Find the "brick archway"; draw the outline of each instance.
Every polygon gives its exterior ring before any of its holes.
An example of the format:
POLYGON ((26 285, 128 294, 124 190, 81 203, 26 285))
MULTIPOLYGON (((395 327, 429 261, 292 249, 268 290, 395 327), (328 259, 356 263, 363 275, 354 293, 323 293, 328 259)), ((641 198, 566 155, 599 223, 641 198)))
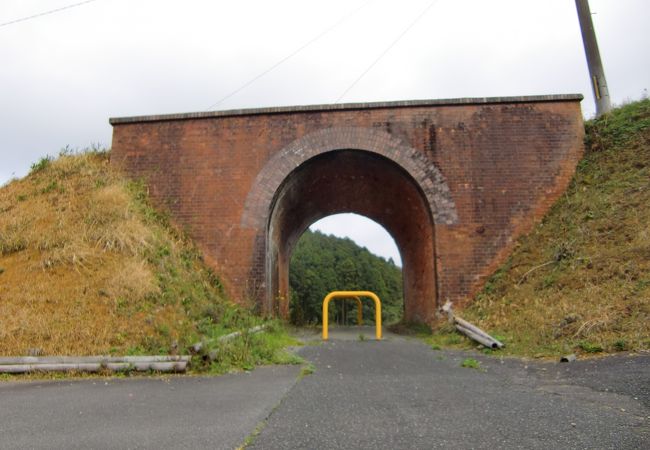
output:
MULTIPOLYGON (((388 200, 392 194, 383 186, 392 182, 416 210, 412 223, 393 221, 375 205, 359 203, 319 204, 321 209, 333 212, 355 210, 383 224, 403 248, 411 245, 404 227, 419 225, 429 236, 435 275, 416 274, 413 279, 433 279, 437 284, 425 294, 462 304, 483 286, 488 276, 506 259, 518 236, 530 230, 566 188, 582 153, 583 127, 579 95, 405 101, 355 104, 315 105, 118 118, 110 119, 114 129, 111 162, 122 167, 130 176, 146 180, 152 201, 169 212, 172 221, 194 239, 211 267, 220 275, 227 295, 241 304, 264 306, 270 313, 267 247, 272 214, 280 199, 300 198, 300 191, 291 184, 309 187, 309 180, 327 167, 353 180, 344 183, 371 199, 378 192, 364 191, 367 179, 388 200), (388 174, 387 182, 371 180, 377 173, 388 174), (347 161, 354 172, 340 161, 347 161)), ((410 301, 414 317, 426 318, 428 314, 417 301, 410 301)), ((393 206, 407 216, 410 212, 395 197, 393 206)), ((277 228, 298 232, 298 227, 279 221, 277 228)), ((344 199, 350 197, 333 191, 322 197, 344 199)), ((302 212, 300 223, 320 214, 302 212)), ((310 203, 307 196, 302 201, 288 202, 284 206, 310 203)), ((293 233, 276 241, 290 244, 293 233)), ((419 256, 412 256, 412 261, 425 261, 419 256)), ((290 254, 290 245, 281 256, 290 254)))
POLYGON ((264 238, 258 240, 255 251, 257 264, 264 264, 265 280, 264 309, 287 317, 289 292, 288 271, 292 250, 298 239, 307 227, 321 218, 335 213, 352 212, 366 216, 383 226, 393 237, 402 255, 404 280, 405 318, 410 321, 431 322, 437 306, 437 298, 434 239, 434 224, 451 225, 457 221, 455 205, 442 175, 423 155, 384 131, 359 128, 330 128, 313 133, 293 142, 277 153, 261 170, 247 198, 241 222, 242 226, 265 230, 264 238))

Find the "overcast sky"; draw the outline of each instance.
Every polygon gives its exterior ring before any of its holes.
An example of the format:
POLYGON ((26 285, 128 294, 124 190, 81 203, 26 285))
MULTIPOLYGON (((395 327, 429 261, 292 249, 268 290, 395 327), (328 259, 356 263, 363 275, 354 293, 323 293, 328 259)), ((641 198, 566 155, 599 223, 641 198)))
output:
MULTIPOLYGON (((0 184, 26 174, 31 163, 48 154, 56 155, 61 147, 84 148, 94 143, 110 147, 111 133, 108 117, 198 111, 207 109, 310 42, 306 47, 242 90, 213 107, 221 109, 343 102, 576 93, 584 93, 583 110, 586 117, 593 115, 594 108, 574 0, 331 0, 325 1, 275 0, 271 1, 161 0, 96 0, 75 8, 0 27, 0 184), (425 13, 398 42, 394 42, 426 9, 425 13)), ((610 92, 615 103, 640 98, 650 86, 650 0, 590 0, 591 7, 610 92)), ((76 3, 72 0, 1 0, 0 24, 76 3)), ((398 260, 394 253, 374 249, 373 239, 360 242, 372 250, 398 260)), ((328 232, 346 227, 338 220, 328 232)), ((359 234, 375 237, 374 230, 359 234)))

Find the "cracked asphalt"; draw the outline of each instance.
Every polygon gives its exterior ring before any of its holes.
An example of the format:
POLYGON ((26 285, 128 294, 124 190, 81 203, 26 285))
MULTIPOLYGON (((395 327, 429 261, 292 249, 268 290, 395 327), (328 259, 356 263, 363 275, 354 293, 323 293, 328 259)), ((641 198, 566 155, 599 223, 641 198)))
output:
POLYGON ((650 448, 650 356, 620 356, 562 364, 489 357, 481 354, 456 351, 435 351, 419 342, 390 337, 384 341, 335 340, 321 345, 303 347, 299 353, 314 364, 315 372, 293 387, 268 419, 265 427, 249 447, 253 449, 368 449, 375 448, 398 449, 514 449, 518 448, 535 449, 561 448, 566 449, 633 449, 650 448), (468 356, 480 361, 480 369, 465 368, 460 365, 468 356))
POLYGON ((299 366, 259 368, 252 372, 213 378, 197 377, 141 378, 108 380, 98 379, 48 382, 0 382, 0 448, 236 448, 247 442, 250 449, 427 449, 436 448, 481 449, 486 448, 641 449, 650 448, 650 355, 623 355, 564 364, 491 357, 477 353, 456 351, 436 351, 419 342, 389 336, 381 342, 358 339, 358 334, 349 334, 326 343, 302 347, 297 351, 314 365, 314 373, 299 379, 299 366), (470 357, 480 361, 480 369, 460 367, 463 360, 470 357))

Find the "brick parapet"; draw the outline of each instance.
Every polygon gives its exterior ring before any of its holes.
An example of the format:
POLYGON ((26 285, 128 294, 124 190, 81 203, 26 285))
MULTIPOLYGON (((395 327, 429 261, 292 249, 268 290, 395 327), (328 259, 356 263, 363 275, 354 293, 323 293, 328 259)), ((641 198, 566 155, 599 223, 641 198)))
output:
POLYGON ((120 117, 109 118, 110 125, 133 123, 204 119, 227 117, 257 115, 282 114, 316 112, 349 111, 357 111, 371 109, 388 109, 422 107, 455 106, 503 104, 580 101, 584 98, 581 94, 558 94, 554 95, 513 96, 499 97, 460 98, 440 99, 432 99, 397 101, 330 104, 299 105, 280 107, 270 107, 182 113, 120 117))

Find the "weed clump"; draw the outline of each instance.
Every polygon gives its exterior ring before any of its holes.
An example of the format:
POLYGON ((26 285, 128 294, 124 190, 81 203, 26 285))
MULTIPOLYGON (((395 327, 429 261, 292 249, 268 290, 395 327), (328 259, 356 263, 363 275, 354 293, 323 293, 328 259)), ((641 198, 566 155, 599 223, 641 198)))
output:
POLYGON ((481 363, 475 359, 473 358, 467 358, 462 361, 461 366, 461 367, 466 368, 470 368, 478 370, 481 370, 481 363))
POLYGON ((43 157, 38 161, 34 163, 30 166, 30 174, 34 174, 44 170, 49 166, 52 159, 48 154, 47 156, 43 157))

